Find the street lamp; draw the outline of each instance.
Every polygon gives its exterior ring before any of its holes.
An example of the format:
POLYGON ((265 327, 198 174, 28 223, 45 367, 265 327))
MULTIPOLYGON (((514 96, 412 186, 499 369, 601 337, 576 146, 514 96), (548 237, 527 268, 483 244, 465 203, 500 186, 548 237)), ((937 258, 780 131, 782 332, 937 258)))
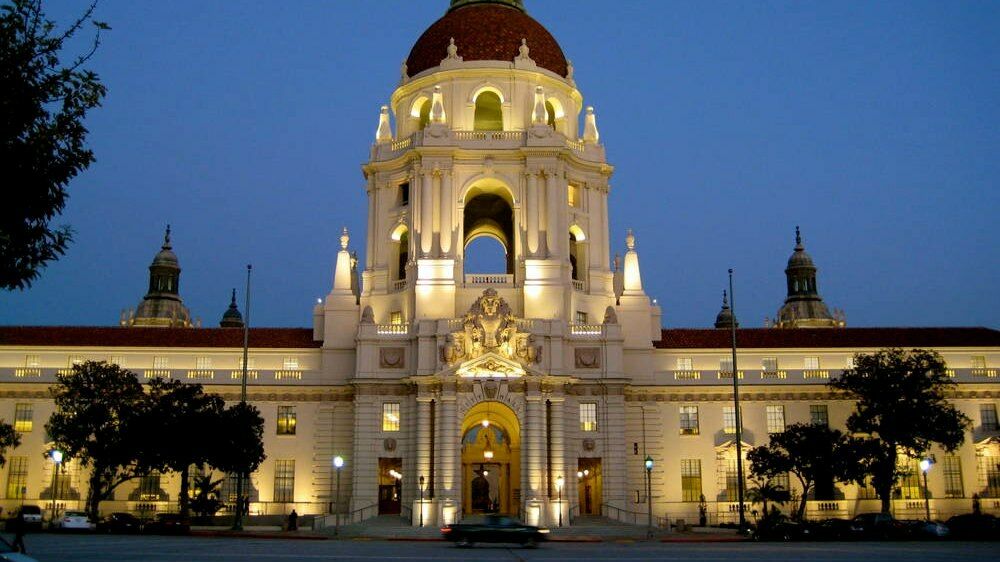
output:
POLYGON ((564 483, 564 479, 562 475, 561 475, 556 478, 556 483, 558 494, 558 506, 559 510, 558 519, 558 526, 561 527, 563 526, 562 515, 562 491, 564 483))
POLYGON ((56 503, 57 495, 56 493, 57 477, 63 457, 63 452, 57 449, 53 449, 50 453, 50 456, 53 462, 53 472, 52 483, 50 491, 52 498, 52 505, 50 517, 50 525, 55 522, 56 508, 56 503))
POLYGON ((930 514, 928 492, 928 473, 934 461, 928 457, 920 461, 919 465, 923 475, 924 491, 925 509, 926 521, 930 523, 930 514))
POLYGON ((652 457, 647 455, 644 461, 644 464, 646 472, 646 478, 647 492, 646 496, 647 502, 647 538, 652 538, 653 533, 652 530, 652 510, 651 487, 651 473, 654 463, 652 457))
POLYGON ((419 526, 422 527, 424 526, 424 501, 423 497, 425 484, 425 478, 423 475, 419 475, 418 484, 420 494, 419 509, 419 526))
POLYGON ((339 492, 340 488, 340 480, 341 470, 344 465, 344 460, 342 456, 338 455, 333 458, 333 465, 336 471, 336 501, 335 524, 335 536, 339 536, 339 526, 340 496, 339 492))

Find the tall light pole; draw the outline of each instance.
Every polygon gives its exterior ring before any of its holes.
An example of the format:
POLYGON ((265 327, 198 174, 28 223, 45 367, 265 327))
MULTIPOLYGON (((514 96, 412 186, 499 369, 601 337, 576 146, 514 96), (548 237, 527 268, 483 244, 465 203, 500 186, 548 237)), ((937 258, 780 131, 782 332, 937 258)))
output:
POLYGON ((933 460, 926 458, 920 461, 919 465, 923 474, 924 496, 926 522, 930 522, 930 513, 928 491, 928 473, 933 463, 933 460))
POLYGON ((342 456, 338 455, 333 458, 333 463, 336 473, 336 500, 335 523, 335 530, 334 535, 339 537, 340 509, 340 480, 341 470, 344 465, 344 460, 342 456))
POLYGON ((423 496, 425 484, 425 478, 423 475, 419 475, 418 484, 420 494, 419 507, 419 527, 424 527, 424 509, 423 496))
MULTIPOLYGON (((241 383, 241 395, 240 404, 245 406, 247 399, 248 359, 249 328, 250 322, 250 282, 252 265, 248 264, 247 269, 243 342, 243 359, 241 383)), ((246 477, 245 471, 240 470, 237 477, 236 494, 236 507, 234 520, 232 530, 239 531, 243 531, 243 516, 244 504, 248 507, 248 503, 244 499, 244 480, 246 477)))
POLYGON ((561 527, 563 526, 562 512, 562 491, 564 483, 564 479, 562 475, 561 475, 556 478, 556 483, 558 494, 558 526, 561 527))
POLYGON ((651 486, 651 473, 654 463, 652 457, 647 455, 644 461, 644 464, 646 472, 646 479, 647 521, 647 539, 651 539, 653 535, 652 526, 652 509, 651 486))
POLYGON ((57 449, 53 449, 50 454, 50 456, 53 462, 53 474, 51 487, 50 491, 52 496, 52 505, 50 517, 50 527, 55 523, 57 492, 56 494, 57 477, 63 457, 63 452, 57 449))
POLYGON ((730 308, 732 316, 731 329, 732 376, 734 396, 736 449, 739 522, 739 531, 742 533, 746 531, 746 524, 744 500, 745 487, 744 482, 742 455, 742 425, 739 395, 738 372, 736 346, 736 321, 735 302, 733 287, 733 268, 728 270, 729 276, 729 286, 730 308))

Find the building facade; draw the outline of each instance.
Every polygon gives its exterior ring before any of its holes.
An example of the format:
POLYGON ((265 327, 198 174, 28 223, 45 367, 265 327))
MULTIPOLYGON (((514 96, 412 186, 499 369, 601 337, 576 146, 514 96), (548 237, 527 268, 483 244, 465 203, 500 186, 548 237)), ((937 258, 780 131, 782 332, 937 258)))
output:
MULTIPOLYGON (((956 453, 935 452, 939 467, 930 473, 931 509, 939 516, 971 510, 973 493, 982 497, 982 508, 1000 512, 1000 449, 997 417, 1000 332, 985 328, 847 328, 842 312, 830 313, 816 289, 816 269, 799 236, 787 270, 788 298, 771 328, 737 329, 738 365, 732 364, 728 329, 736 320, 726 304, 712 329, 661 329, 661 309, 643 292, 637 238, 631 231, 624 239, 624 260, 612 259, 607 202, 613 166, 606 161, 593 108, 585 106, 570 64, 555 39, 514 0, 457 0, 414 44, 389 103, 382 108, 369 161, 362 166, 369 203, 363 263, 357 263, 349 233, 342 234, 331 291, 313 310, 313 326, 301 329, 249 329, 248 398, 266 417, 265 462, 251 478, 251 513, 341 513, 353 521, 394 513, 426 525, 450 523, 475 512, 516 513, 532 524, 553 525, 590 514, 641 522, 650 503, 657 518, 727 521, 736 517, 735 411, 732 405, 732 377, 742 383, 743 452, 795 421, 842 427, 854 405, 824 386, 858 354, 889 346, 932 348, 943 354, 959 387, 952 398, 976 426, 956 453), (466 269, 467 247, 482 236, 501 243, 506 271, 486 274, 466 269), (655 462, 647 495, 643 459, 655 462), (332 458, 346 459, 338 477, 332 458)), ((235 296, 218 329, 194 327, 179 295, 180 267, 168 236, 150 268, 150 290, 136 311, 123 313, 119 327, 0 327, 0 417, 12 422, 24 438, 3 469, 5 509, 24 501, 68 505, 86 496, 86 471, 71 460, 58 467, 48 458, 43 426, 54 408, 47 391, 57 374, 86 359, 114 362, 145 378, 168 377, 199 383, 235 402, 240 394, 243 331, 235 296)), ((105 510, 170 510, 178 490, 175 476, 164 473, 123 486, 105 510)), ((809 502, 809 516, 844 516, 878 507, 871 488, 836 485, 809 502)), ((922 490, 907 478, 895 507, 901 514, 923 510, 922 490)), ((235 488, 227 480, 223 496, 230 501, 235 488)))

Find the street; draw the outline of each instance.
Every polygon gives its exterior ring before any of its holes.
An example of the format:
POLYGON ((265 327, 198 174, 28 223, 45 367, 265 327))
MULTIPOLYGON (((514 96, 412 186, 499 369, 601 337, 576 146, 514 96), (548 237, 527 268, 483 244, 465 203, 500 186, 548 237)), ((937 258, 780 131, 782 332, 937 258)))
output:
POLYGON ((877 543, 873 542, 838 543, 662 543, 658 542, 548 543, 535 550, 501 546, 477 546, 472 549, 461 549, 442 542, 369 541, 365 540, 321 541, 192 537, 153 537, 33 534, 27 537, 28 554, 43 562, 146 562, 247 560, 257 562, 297 560, 386 560, 443 561, 448 560, 515 561, 540 560, 553 561, 604 560, 621 562, 654 560, 720 562, 760 560, 777 561, 852 561, 893 562, 974 560, 980 562, 1000 559, 1000 543, 938 542, 877 543))

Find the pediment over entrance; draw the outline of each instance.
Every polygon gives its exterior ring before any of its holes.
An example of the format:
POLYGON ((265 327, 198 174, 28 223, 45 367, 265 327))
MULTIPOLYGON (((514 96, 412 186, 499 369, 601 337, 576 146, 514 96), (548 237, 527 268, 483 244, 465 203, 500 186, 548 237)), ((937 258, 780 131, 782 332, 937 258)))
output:
POLYGON ((461 329, 448 334, 445 343, 440 349, 441 360, 450 367, 465 361, 463 366, 478 359, 491 356, 505 364, 517 365, 523 376, 524 370, 521 366, 528 365, 539 362, 541 358, 542 346, 536 345, 532 334, 519 332, 517 322, 508 303, 498 295, 495 289, 489 288, 476 300, 461 320, 461 329))
POLYGON ((461 364, 456 370, 456 374, 461 377, 470 378, 518 378, 524 376, 526 373, 525 369, 518 363, 507 359, 495 353, 488 353, 476 359, 461 364))

